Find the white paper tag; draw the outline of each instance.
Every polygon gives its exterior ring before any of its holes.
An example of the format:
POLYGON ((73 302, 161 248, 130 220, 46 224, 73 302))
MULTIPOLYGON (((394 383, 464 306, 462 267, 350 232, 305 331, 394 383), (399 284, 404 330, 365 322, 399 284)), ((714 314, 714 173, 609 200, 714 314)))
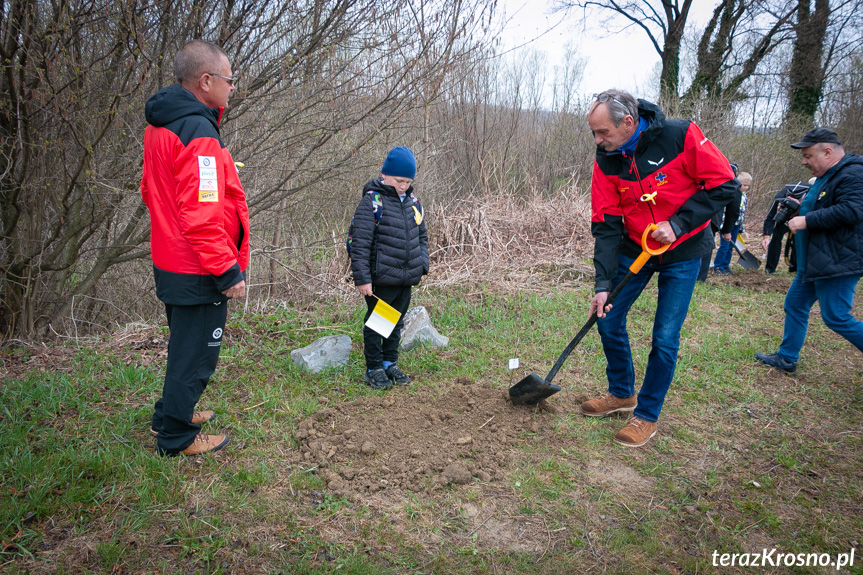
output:
POLYGON ((517 369, 519 366, 519 359, 517 358, 511 358, 513 359, 509 359, 509 368, 510 370, 517 369))

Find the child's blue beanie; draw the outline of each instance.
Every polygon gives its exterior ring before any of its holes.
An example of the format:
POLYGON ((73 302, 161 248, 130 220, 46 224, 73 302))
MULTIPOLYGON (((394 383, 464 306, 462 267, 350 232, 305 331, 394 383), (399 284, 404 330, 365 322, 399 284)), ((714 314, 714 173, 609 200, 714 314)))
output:
POLYGON ((413 153, 408 147, 398 146, 389 151, 383 163, 381 170, 381 174, 396 177, 402 177, 414 179, 416 172, 416 161, 413 153))

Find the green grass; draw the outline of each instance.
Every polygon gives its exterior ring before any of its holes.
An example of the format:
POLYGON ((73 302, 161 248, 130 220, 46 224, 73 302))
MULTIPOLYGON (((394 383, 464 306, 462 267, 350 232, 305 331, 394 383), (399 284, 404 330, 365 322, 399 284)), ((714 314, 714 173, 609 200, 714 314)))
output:
MULTIPOLYGON (((588 569, 610 573, 745 573, 750 569, 713 567, 710 555, 774 547, 790 552, 842 553, 863 541, 863 460, 861 358, 814 315, 797 378, 790 378, 754 364, 753 353, 777 348, 782 328, 782 293, 755 293, 728 285, 699 284, 683 333, 678 367, 655 440, 644 450, 617 449, 609 440, 624 420, 584 418, 573 411, 578 399, 605 390, 604 358, 595 332, 584 339, 558 376, 566 391, 551 400, 560 407, 547 427, 524 435, 505 479, 415 492, 388 490, 373 498, 344 498, 331 493, 312 467, 289 456, 297 450, 293 435, 299 422, 319 410, 377 394, 359 383, 363 357, 356 344, 348 366, 309 376, 291 362, 290 351, 325 335, 346 333, 359 341, 362 307, 333 303, 231 319, 219 367, 204 396, 233 442, 218 458, 157 458, 147 431, 151 407, 160 391, 164 358, 120 346, 58 347, 53 360, 38 362, 40 349, 3 350, 6 363, 30 358, 35 367, 3 378, 0 398, 0 572, 318 573, 575 573, 588 569), (835 357, 852 357, 838 366, 835 357)), ((452 339, 445 350, 422 348, 405 354, 399 364, 420 381, 402 393, 417 393, 417 386, 447 390, 461 376, 504 390, 530 369, 544 375, 585 320, 590 288, 507 294, 485 286, 416 291, 413 305, 426 305, 439 331, 452 339), (511 373, 506 363, 520 357, 522 369, 511 373)), ((646 364, 656 289, 653 283, 631 311, 629 328, 638 375, 646 364)), ((858 562, 850 572, 863 573, 863 548, 858 562)), ((816 568, 795 568, 794 573, 820 573, 816 568)))

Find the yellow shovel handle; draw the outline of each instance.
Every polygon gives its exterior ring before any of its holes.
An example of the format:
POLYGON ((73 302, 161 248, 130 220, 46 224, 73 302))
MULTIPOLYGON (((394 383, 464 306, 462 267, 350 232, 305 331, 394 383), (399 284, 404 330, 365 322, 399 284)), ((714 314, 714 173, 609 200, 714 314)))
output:
POLYGON ((628 269, 636 275, 652 255, 659 255, 667 251, 671 244, 664 244, 659 248, 654 250, 648 247, 647 242, 648 234, 659 228, 656 224, 651 223, 644 230, 641 241, 642 248, 642 252, 628 269))

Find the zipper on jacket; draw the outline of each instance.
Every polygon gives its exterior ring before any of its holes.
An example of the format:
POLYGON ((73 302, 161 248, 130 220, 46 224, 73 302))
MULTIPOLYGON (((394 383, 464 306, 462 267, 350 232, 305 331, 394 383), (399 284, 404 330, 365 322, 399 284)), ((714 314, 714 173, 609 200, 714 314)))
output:
POLYGON ((407 205, 409 201, 413 204, 413 200, 407 194, 403 202, 399 199, 402 209, 403 222, 405 231, 405 245, 406 257, 403 266, 403 278, 406 282, 409 278, 407 277, 410 264, 410 240, 409 236, 410 234, 407 216, 408 212, 406 208, 410 208, 407 205))
MULTIPOLYGON (((635 150, 631 158, 631 171, 634 171, 643 198, 645 195, 642 182, 635 158, 635 150)), ((653 211, 649 203, 647 206, 650 212, 653 223, 657 224, 653 211)), ((661 254, 653 257, 658 258, 659 265, 662 265, 663 261, 663 256, 661 254)), ((622 157, 627 158, 625 152, 622 157)), ((636 151, 638 147, 638 142, 636 145, 636 151)), ((639 134, 639 142, 641 136, 639 134)), ((641 201, 639 197, 639 201, 641 201)))

